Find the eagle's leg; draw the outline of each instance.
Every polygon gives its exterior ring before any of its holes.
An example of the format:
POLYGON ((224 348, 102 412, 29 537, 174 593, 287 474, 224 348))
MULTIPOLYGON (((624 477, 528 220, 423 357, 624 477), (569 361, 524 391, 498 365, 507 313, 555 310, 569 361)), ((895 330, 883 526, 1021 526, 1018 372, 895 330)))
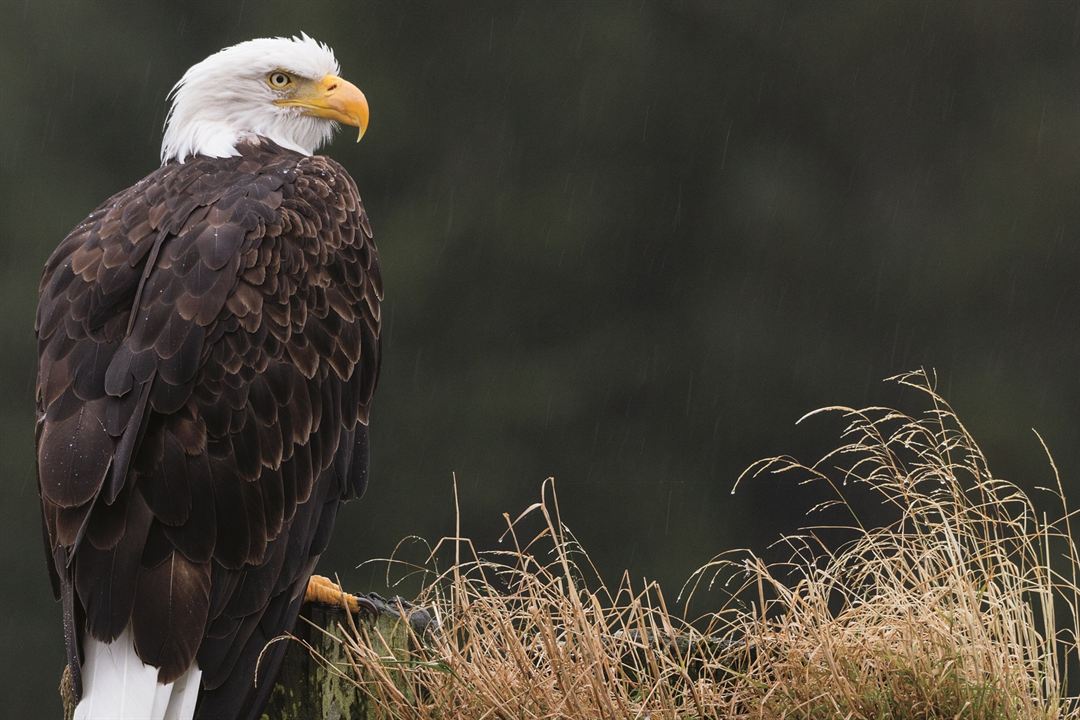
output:
POLYGON ((352 595, 328 578, 320 575, 312 575, 309 579, 305 595, 305 603, 315 603, 343 607, 351 613, 358 613, 362 611, 371 616, 376 616, 379 611, 378 607, 366 597, 362 596, 352 595))

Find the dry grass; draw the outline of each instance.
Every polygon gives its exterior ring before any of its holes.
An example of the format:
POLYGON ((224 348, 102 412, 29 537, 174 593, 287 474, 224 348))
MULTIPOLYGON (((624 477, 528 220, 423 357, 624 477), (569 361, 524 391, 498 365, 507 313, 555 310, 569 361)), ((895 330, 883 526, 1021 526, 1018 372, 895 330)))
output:
POLYGON ((727 553, 710 561, 686 583, 679 607, 707 590, 725 594, 721 610, 690 622, 655 585, 634 583, 626 574, 614 586, 604 583, 562 521, 552 484, 545 485, 541 501, 507 523, 504 551, 479 552, 461 536, 444 539, 415 570, 426 574, 420 601, 437 609, 440 626, 404 661, 387 653, 376 639, 354 635, 345 640, 353 675, 390 718, 480 718, 766 718, 972 718, 1080 718, 1076 702, 1065 697, 1065 664, 1076 659, 1077 569, 1080 565, 1059 486, 1050 491, 1061 501, 1056 521, 1044 518, 1019 488, 994 477, 975 441, 923 373, 897 377, 898 382, 918 390, 929 409, 915 417, 885 408, 826 408, 849 421, 839 447, 810 466, 786 457, 756 463, 743 477, 777 473, 824 486, 836 498, 817 510, 849 512, 852 521, 829 526, 828 537, 847 537, 829 548, 820 538, 820 526, 783 539, 791 559, 772 565, 747 552, 727 553), (844 497, 867 492, 889 506, 896 520, 882 527, 863 527, 844 497), (538 533, 523 528, 538 521, 538 533))

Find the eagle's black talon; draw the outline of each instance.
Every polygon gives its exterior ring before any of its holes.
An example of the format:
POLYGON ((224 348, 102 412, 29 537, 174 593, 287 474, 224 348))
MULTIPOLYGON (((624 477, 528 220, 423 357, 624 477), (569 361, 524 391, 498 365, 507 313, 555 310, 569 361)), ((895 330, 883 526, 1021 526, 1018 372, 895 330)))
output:
POLYGON ((400 617, 408 621, 413 632, 419 637, 427 637, 437 626, 432 609, 420 606, 413 602, 399 596, 394 596, 388 599, 375 592, 355 596, 358 605, 373 619, 381 615, 392 615, 400 617))
POLYGON ((368 596, 362 595, 355 596, 358 612, 362 613, 368 617, 368 619, 373 620, 377 618, 383 610, 368 596))

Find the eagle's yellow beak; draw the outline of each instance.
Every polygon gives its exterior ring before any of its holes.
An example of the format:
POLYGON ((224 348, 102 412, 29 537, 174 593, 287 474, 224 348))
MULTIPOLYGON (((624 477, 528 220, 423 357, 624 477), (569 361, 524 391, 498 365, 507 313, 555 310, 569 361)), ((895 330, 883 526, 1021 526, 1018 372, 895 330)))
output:
POLYGON ((293 96, 274 101, 279 105, 301 107, 310 115, 335 121, 359 128, 357 143, 362 138, 367 128, 369 119, 369 110, 366 97, 355 85, 335 75, 327 75, 319 81, 308 83, 306 87, 301 86, 293 96))

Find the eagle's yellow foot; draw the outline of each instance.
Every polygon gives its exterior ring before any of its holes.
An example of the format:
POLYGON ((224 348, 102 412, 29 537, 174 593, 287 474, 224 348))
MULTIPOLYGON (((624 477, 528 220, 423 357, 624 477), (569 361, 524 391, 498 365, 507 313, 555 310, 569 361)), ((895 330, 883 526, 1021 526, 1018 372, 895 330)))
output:
POLYGON ((320 575, 312 575, 309 580, 305 595, 305 602, 345 607, 351 613, 359 612, 360 608, 357 597, 346 592, 338 585, 328 578, 320 575))

